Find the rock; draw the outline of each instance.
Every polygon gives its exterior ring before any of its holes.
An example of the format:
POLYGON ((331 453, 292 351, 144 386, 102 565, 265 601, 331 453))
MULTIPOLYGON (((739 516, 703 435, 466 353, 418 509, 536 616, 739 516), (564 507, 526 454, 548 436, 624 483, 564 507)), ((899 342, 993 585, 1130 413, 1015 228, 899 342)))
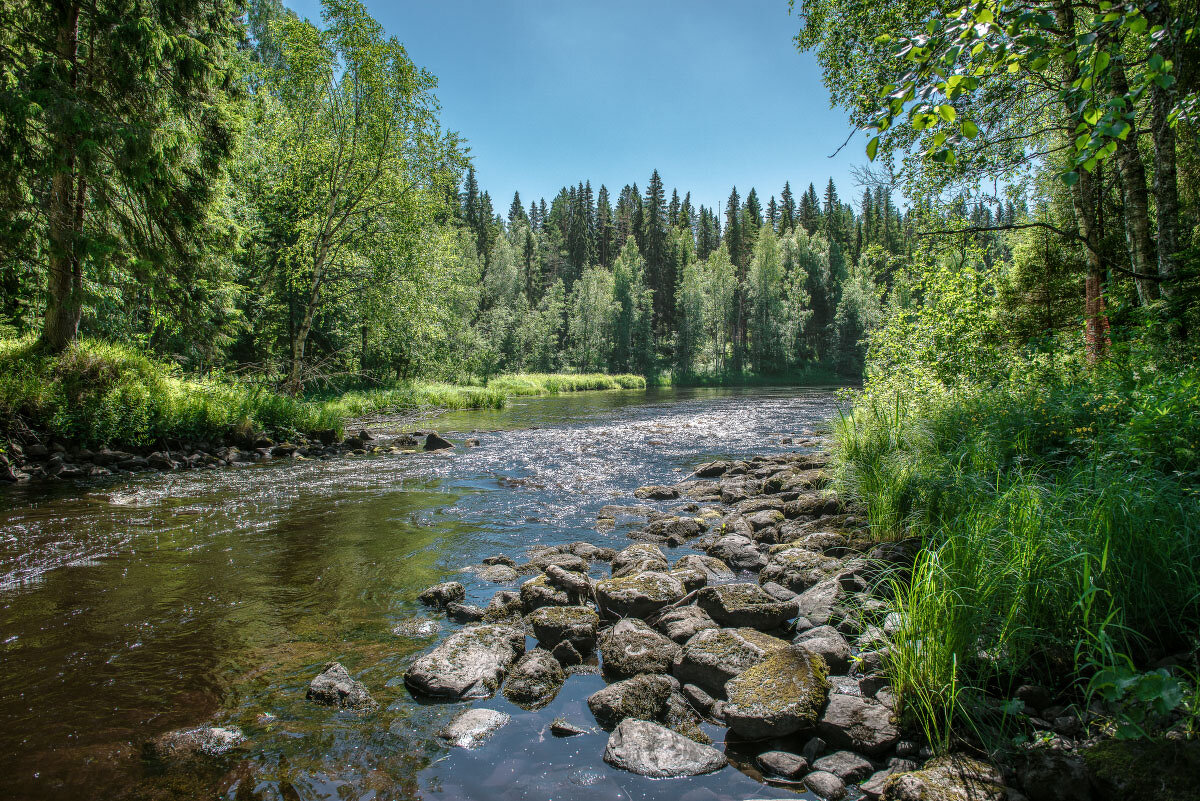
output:
POLYGON ((845 783, 835 775, 821 770, 816 770, 804 777, 804 783, 809 790, 827 801, 833 801, 844 798, 847 793, 845 783))
POLYGON ((668 568, 667 561, 661 550, 655 545, 648 543, 640 543, 629 546, 615 555, 611 562, 612 576, 617 577, 624 575, 634 575, 638 572, 650 571, 661 572, 666 572, 668 568))
POLYGON ((679 645, 655 631, 639 619, 622 619, 600 640, 603 671, 608 676, 623 678, 645 673, 652 674, 668 674, 683 651, 679 645))
POLYGON ((728 701, 724 708, 725 723, 737 734, 748 739, 761 739, 785 736, 812 727, 817 721, 829 692, 825 665, 821 657, 794 646, 767 655, 763 660, 748 668, 726 683, 725 690, 728 701))
POLYGON ((768 563, 761 569, 760 582, 774 582, 796 593, 802 593, 828 577, 838 566, 839 562, 820 553, 801 548, 788 548, 771 555, 768 563))
POLYGON ((768 581, 761 584, 762 590, 776 600, 788 602, 794 601, 798 597, 797 593, 783 586, 773 582, 768 581))
POLYGON ((723 626, 747 626, 763 630, 775 629, 796 615, 796 603, 777 601, 756 584, 742 583, 711 586, 700 589, 697 594, 697 605, 706 612, 714 621, 723 626))
POLYGON ((679 497, 679 491, 675 488, 670 486, 654 485, 640 487, 634 491, 634 496, 639 499, 662 500, 671 500, 679 497))
POLYGON ((784 751, 768 751, 759 755, 756 759, 757 764, 765 773, 787 779, 795 780, 803 777, 809 770, 809 764, 804 757, 784 751))
POLYGON ((885 787, 886 781, 896 771, 890 768, 887 768, 874 773, 866 780, 859 785, 859 789, 869 801, 874 801, 882 796, 885 787))
MULTIPOLYGON (((1092 801, 1093 796, 1088 768, 1083 758, 1074 754, 1045 748, 1032 748, 1018 759, 1017 774, 1020 784, 1030 801, 1092 801)), ((1049 698, 1050 692, 1046 691, 1043 697, 1049 698)), ((1134 797, 1122 793, 1123 798, 1134 797)))
POLYGON ((753 541, 747 537, 734 534, 719 537, 706 551, 709 555, 724 561, 727 565, 736 570, 757 571, 763 568, 767 563, 767 557, 761 553, 753 541))
POLYGON ((667 610, 655 618, 654 627, 660 632, 675 642, 683 644, 699 631, 720 628, 705 611, 695 606, 686 605, 667 610))
POLYGON ((315 702, 344 709, 363 710, 374 708, 376 703, 364 685, 351 677, 345 667, 336 662, 326 663, 322 672, 311 681, 306 694, 306 698, 315 702))
POLYGON ((557 718, 551 722, 549 727, 552 734, 557 737, 570 737, 589 733, 588 730, 581 727, 568 721, 563 718, 557 718))
POLYGON ((689 554, 678 559, 672 569, 677 570, 693 570, 702 572, 707 576, 709 581, 718 580, 727 580, 733 578, 734 572, 721 560, 709 556, 697 554, 689 554))
POLYGON ((520 593, 509 590, 501 590, 494 594, 485 611, 485 620, 492 621, 500 620, 521 614, 523 608, 520 593))
POLYGON ((1200 741, 1170 739, 1158 741, 1109 739, 1102 741, 1082 751, 1099 801, 1131 801, 1135 799, 1175 799, 1193 801, 1200 797, 1195 777, 1200 776, 1200 741))
POLYGON ((460 582, 446 582, 429 587, 418 595, 418 600, 429 606, 444 608, 449 602, 462 602, 465 598, 465 588, 460 582))
POLYGON ((595 647, 600 616, 590 607, 576 606, 563 606, 561 607, 541 607, 529 615, 526 619, 539 643, 545 648, 550 649, 564 641, 571 642, 581 654, 586 654, 595 647))
POLYGON ((677 684, 668 676, 644 674, 625 680, 615 682, 594 693, 587 699, 588 707, 602 727, 610 729, 626 718, 636 718, 646 720, 658 720, 666 714, 670 697, 677 684))
POLYGON ((630 533, 631 537, 659 542, 681 543, 698 536, 702 533, 703 527, 697 519, 691 517, 673 516, 651 522, 639 532, 630 533))
POLYGON ((728 505, 732 505, 761 493, 761 481, 739 477, 721 481, 721 502, 728 505))
POLYGON ((513 567, 501 564, 493 564, 479 571, 478 576, 483 580, 495 583, 503 584, 515 582, 520 576, 513 567))
POLYGON ((556 565, 548 565, 545 569, 545 574, 549 583, 577 597, 587 597, 591 590, 591 582, 585 574, 566 569, 556 565))
POLYGON ((837 513, 841 507, 836 494, 829 490, 821 491, 806 492, 798 498, 787 503, 784 508, 784 513, 789 519, 801 517, 817 517, 837 513))
POLYGON ((550 567, 554 566, 564 570, 586 575, 589 567, 587 560, 572 553, 554 551, 537 555, 530 560, 530 564, 542 572, 546 572, 550 567))
POLYGON ((822 655, 832 674, 842 674, 849 668, 852 654, 850 646, 844 636, 833 627, 827 625, 810 629, 800 634, 793 641, 810 652, 822 655))
POLYGON ((414 618, 401 621, 392 628, 392 633, 398 636, 414 638, 423 638, 436 636, 442 625, 436 621, 425 618, 414 618))
POLYGON ((604 760, 613 766, 646 776, 658 778, 699 775, 720 769, 727 764, 725 755, 710 746, 697 743, 656 723, 628 718, 621 722, 610 736, 604 754, 604 760))
POLYGON ((551 653, 559 663, 565 667, 569 667, 583 664, 587 655, 591 649, 584 650, 581 645, 568 640, 563 640, 557 644, 551 649, 551 653))
POLYGON ((523 583, 520 590, 520 596, 523 608, 528 613, 546 606, 569 606, 581 604, 584 599, 582 595, 564 590, 551 584, 547 576, 543 574, 523 583))
POLYGON ((1014 801, 1022 797, 1005 786, 1000 772, 992 765, 962 754, 932 758, 921 770, 894 774, 885 781, 882 799, 886 801, 1014 801))
POLYGON ((510 672, 504 686, 504 695, 512 702, 526 708, 539 708, 553 700, 564 683, 566 678, 561 665, 549 651, 538 648, 526 653, 514 666, 510 672))
POLYGON ((668 701, 666 714, 661 722, 670 729, 696 742, 707 745, 712 744, 712 740, 701 727, 703 720, 686 697, 679 689, 674 689, 668 701))
POLYGON ((507 555, 494 555, 483 559, 481 563, 488 566, 501 565, 512 568, 516 568, 516 561, 507 555))
POLYGON ((823 626, 837 621, 840 617, 839 606, 845 594, 836 580, 830 579, 822 582, 801 593, 796 600, 799 615, 805 617, 816 626, 823 626))
POLYGON ((691 684, 682 685, 681 691, 693 708, 703 715, 709 715, 716 704, 720 703, 698 686, 691 684))
POLYGON ((571 543, 567 547, 569 552, 586 560, 595 561, 611 562, 615 557, 618 552, 611 548, 597 546, 591 543, 580 541, 571 543))
POLYGON ((509 722, 511 716, 495 710, 479 708, 471 708, 460 713, 447 725, 436 733, 438 737, 448 741, 451 746, 472 749, 488 739, 498 730, 509 722))
POLYGON ((445 609, 448 617, 457 622, 464 623, 481 621, 485 616, 485 610, 477 606, 455 602, 446 604, 445 609))
POLYGON ((684 644, 682 653, 673 670, 673 675, 682 682, 695 684, 715 696, 724 696, 726 682, 750 667, 760 662, 770 653, 789 647, 787 642, 750 628, 733 629, 721 628, 700 631, 684 644))
POLYGON ((1054 702, 1054 692, 1046 687, 1031 685, 1022 685, 1015 690, 1014 697, 1023 702, 1026 712, 1035 714, 1051 706, 1054 702))
POLYGON ((681 599, 685 593, 684 585, 676 578, 660 572, 642 572, 632 576, 613 578, 598 581, 595 585, 595 596, 602 614, 607 616, 644 618, 681 599))
POLYGON ((685 591, 690 592, 705 586, 708 582, 708 575, 702 571, 686 569, 673 569, 667 574, 677 579, 683 584, 685 591))
POLYGON ((423 447, 425 451, 435 451, 439 450, 450 449, 454 447, 452 443, 445 439, 435 432, 431 432, 427 436, 423 447))
POLYGON ((207 762, 226 757, 246 743, 246 738, 237 727, 216 727, 202 726, 170 731, 157 736, 146 744, 146 752, 149 757, 163 763, 176 766, 207 762))
POLYGON ((754 531, 758 531, 764 529, 774 526, 780 523, 785 519, 783 513, 777 510, 771 509, 767 509, 746 515, 746 519, 754 531))
POLYGON ((819 758, 813 764, 813 768, 834 774, 847 784, 856 784, 870 776, 875 771, 872 763, 856 753, 842 750, 819 758))
POLYGON ((520 630, 500 625, 481 625, 454 633, 435 649, 415 660, 404 674, 405 684, 412 692, 428 696, 453 699, 487 697, 496 691, 509 667, 524 653, 525 635, 520 630))
POLYGON ((829 697, 828 704, 817 728, 821 736, 834 747, 843 748, 874 756, 884 753, 899 739, 900 733, 891 720, 891 713, 887 707, 876 701, 852 695, 834 694, 829 697))
POLYGON ((730 469, 731 463, 724 461, 714 461, 702 464, 695 469, 693 475, 699 478, 714 478, 722 475, 730 469))

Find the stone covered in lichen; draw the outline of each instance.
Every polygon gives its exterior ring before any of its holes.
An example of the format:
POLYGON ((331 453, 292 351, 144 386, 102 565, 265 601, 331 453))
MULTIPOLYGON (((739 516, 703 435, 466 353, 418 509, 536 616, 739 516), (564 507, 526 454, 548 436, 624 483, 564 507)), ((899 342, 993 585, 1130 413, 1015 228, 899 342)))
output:
POLYGON ((644 618, 685 596, 685 588, 677 578, 658 572, 642 572, 632 576, 611 578, 597 582, 595 586, 596 599, 603 614, 619 617, 633 617, 644 618))
POLYGON ((682 682, 694 684, 714 695, 723 695, 726 682, 743 671, 759 662, 771 652, 786 648, 790 645, 785 641, 750 628, 723 628, 700 631, 684 644, 683 652, 673 671, 673 675, 682 682))
POLYGON ((768 654, 764 659, 727 682, 725 689, 728 701, 724 708, 725 721, 735 733, 750 739, 759 739, 788 735, 815 725, 828 696, 827 668, 821 657, 802 648, 795 646, 768 654))

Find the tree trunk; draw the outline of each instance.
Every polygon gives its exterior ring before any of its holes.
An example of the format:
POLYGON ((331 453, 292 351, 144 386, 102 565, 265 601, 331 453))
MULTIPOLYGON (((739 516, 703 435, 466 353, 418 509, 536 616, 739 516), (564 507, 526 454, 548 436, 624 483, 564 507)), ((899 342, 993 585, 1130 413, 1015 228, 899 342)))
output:
MULTIPOLYGON (((1140 303, 1144 306, 1158 298, 1159 292, 1158 282, 1154 278, 1157 274, 1151 232, 1146 175, 1137 140, 1137 121, 1135 116, 1131 124, 1131 131, 1125 140, 1117 140, 1116 159, 1123 192, 1125 229, 1135 283, 1140 303)), ((1129 90, 1122 62, 1119 58, 1113 61, 1111 69, 1114 93, 1119 97, 1125 96, 1129 90)))
POLYGON ((1099 249, 1100 232, 1096 214, 1097 198, 1100 178, 1081 170, 1073 194, 1080 232, 1085 241, 1087 260, 1084 312, 1085 324, 1085 350, 1088 363, 1094 365, 1105 357, 1109 344, 1109 326, 1102 289, 1105 273, 1099 249))
MULTIPOLYGON (((60 133, 55 144, 60 160, 59 168, 52 177, 47 212, 50 247, 47 306, 41 337, 41 346, 53 352, 61 351, 78 337, 82 308, 82 262, 79 256, 79 239, 82 232, 83 210, 86 199, 86 185, 82 176, 76 175, 75 140, 74 134, 60 133)), ((73 95, 78 80, 77 60, 80 8, 73 3, 63 8, 57 40, 57 51, 68 71, 66 82, 73 95)))

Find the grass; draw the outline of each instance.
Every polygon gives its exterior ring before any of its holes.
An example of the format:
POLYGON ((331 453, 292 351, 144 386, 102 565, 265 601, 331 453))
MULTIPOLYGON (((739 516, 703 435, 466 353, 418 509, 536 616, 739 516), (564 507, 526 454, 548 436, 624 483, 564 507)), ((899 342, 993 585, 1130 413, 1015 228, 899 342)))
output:
POLYGON ((31 340, 0 340, 0 425, 8 437, 31 433, 89 447, 142 447, 172 440, 227 440, 265 431, 280 437, 326 429, 341 431, 345 422, 371 414, 426 409, 503 408, 508 397, 518 395, 549 395, 571 391, 645 387, 645 380, 638 376, 521 374, 494 378, 486 387, 416 381, 395 386, 293 398, 270 387, 216 372, 204 377, 186 376, 176 367, 127 346, 84 340, 53 356, 39 351, 31 340))
POLYGON ((780 373, 765 374, 749 372, 707 373, 686 375, 678 374, 672 377, 671 383, 676 386, 701 387, 750 386, 841 386, 855 380, 827 366, 818 364, 799 369, 780 373))
POLYGON ((886 665, 909 720, 924 729, 931 742, 944 749, 963 731, 1003 733, 1015 707, 1002 703, 1020 683, 1041 683, 1083 700, 1098 677, 1135 664, 1139 672, 1159 658, 1196 646, 1200 625, 1200 372, 1192 367, 1175 374, 1139 374, 1128 371, 1010 381, 999 386, 918 392, 872 385, 837 427, 837 483, 841 491, 866 503, 871 532, 880 540, 916 535, 924 542, 910 580, 892 586, 892 607, 902 620, 886 665))

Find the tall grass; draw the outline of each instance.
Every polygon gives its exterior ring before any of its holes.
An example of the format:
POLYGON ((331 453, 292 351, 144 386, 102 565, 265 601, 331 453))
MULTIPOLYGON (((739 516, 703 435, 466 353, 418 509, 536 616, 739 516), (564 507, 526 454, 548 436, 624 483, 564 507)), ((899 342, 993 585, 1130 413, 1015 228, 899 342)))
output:
POLYGON ((1019 384, 908 396, 876 389, 867 393, 839 423, 836 479, 842 491, 865 502, 873 534, 882 539, 915 533, 924 542, 910 581, 892 587, 892 607, 901 620, 886 665, 907 715, 943 748, 963 726, 981 732, 1002 729, 1009 709, 986 699, 1006 698, 1018 684, 1032 682, 1077 689, 1118 654, 1142 665, 1189 646, 1200 631, 1200 507, 1195 456, 1178 436, 1195 433, 1198 385, 1186 374, 1175 381, 1129 381, 1129 376, 1065 379, 1036 387, 1019 384), (1162 425, 1146 426, 1148 414, 1162 425))
POLYGON ((584 374, 556 374, 522 373, 495 377, 488 382, 488 389, 502 393, 506 396, 526 396, 553 395, 565 392, 596 390, 631 389, 645 389, 647 380, 641 376, 629 374, 621 374, 611 375, 598 373, 584 374))

